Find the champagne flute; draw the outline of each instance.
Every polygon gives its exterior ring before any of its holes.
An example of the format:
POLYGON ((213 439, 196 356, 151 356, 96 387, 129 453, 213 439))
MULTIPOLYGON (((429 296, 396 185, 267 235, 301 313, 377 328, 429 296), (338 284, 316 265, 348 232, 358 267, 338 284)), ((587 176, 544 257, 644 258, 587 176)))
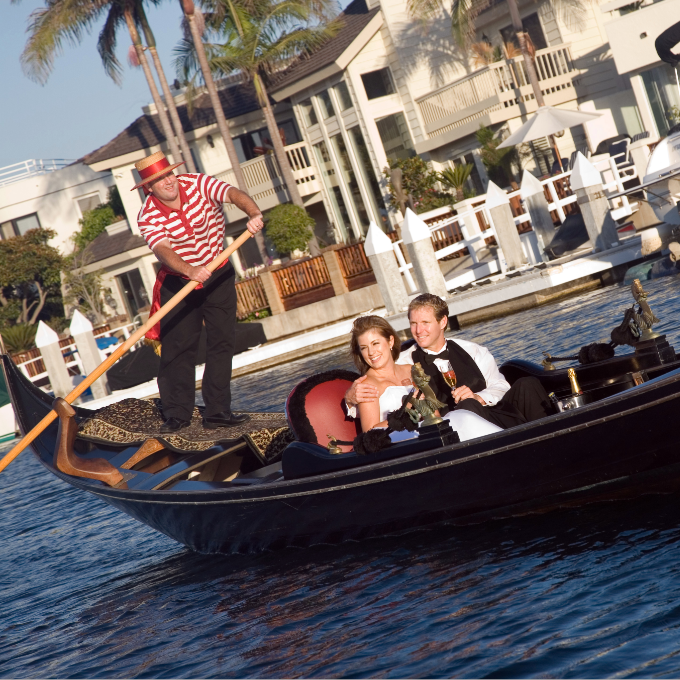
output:
POLYGON ((438 366, 446 383, 453 389, 455 389, 457 384, 456 374, 450 362, 451 361, 442 361, 440 366, 438 366))

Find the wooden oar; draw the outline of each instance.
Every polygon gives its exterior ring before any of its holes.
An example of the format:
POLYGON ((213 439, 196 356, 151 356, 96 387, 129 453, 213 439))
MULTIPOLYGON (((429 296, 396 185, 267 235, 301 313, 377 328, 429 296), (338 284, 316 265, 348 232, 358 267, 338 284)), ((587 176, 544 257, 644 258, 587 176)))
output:
MULTIPOLYGON (((85 390, 107 371, 110 367, 198 285, 197 281, 190 281, 152 316, 103 362, 93 371, 73 390, 63 399, 70 404, 74 402, 85 390)), ((31 444, 44 429, 58 417, 53 409, 0 460, 0 473, 27 447, 31 444)), ((217 257, 206 267, 212 272, 251 237, 250 231, 245 231, 217 257)))

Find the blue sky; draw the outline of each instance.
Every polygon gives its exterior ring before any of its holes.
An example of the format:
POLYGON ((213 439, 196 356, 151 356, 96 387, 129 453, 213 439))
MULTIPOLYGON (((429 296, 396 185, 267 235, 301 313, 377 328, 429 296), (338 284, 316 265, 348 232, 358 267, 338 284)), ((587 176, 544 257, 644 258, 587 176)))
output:
MULTIPOLYGON (((130 45, 129 35, 124 29, 120 31, 118 42, 118 58, 124 68, 122 86, 117 86, 105 73, 95 46, 103 20, 77 45, 65 44, 62 53, 55 59, 53 71, 45 85, 39 85, 25 76, 21 70, 20 57, 26 43, 28 20, 31 12, 45 4, 40 0, 22 0, 17 4, 11 4, 9 0, 0 0, 0 91, 3 95, 0 110, 0 168, 29 159, 76 159, 106 144, 140 115, 142 106, 151 101, 151 96, 141 68, 132 68, 127 63, 127 51, 130 45)), ((172 50, 182 37, 180 26, 182 14, 177 0, 168 0, 158 8, 148 7, 147 14, 156 38, 158 49, 169 83, 175 79, 172 50)), ((340 6, 345 7, 350 0, 341 0, 340 6)))
MULTIPOLYGON (((0 168, 31 158, 55 158, 76 159, 108 142, 141 114, 141 107, 150 101, 151 97, 142 71, 128 66, 126 57, 130 41, 126 31, 120 31, 118 57, 124 65, 122 87, 117 86, 104 72, 95 46, 101 23, 77 46, 66 44, 61 55, 56 58, 51 76, 44 87, 30 80, 22 72, 20 59, 27 37, 26 31, 30 12, 44 4, 39 0, 24 0, 18 4, 10 4, 10 0, 0 0, 0 91, 3 95, 0 110, 0 168)), ((178 1, 167 1, 159 8, 147 10, 156 37, 158 48, 169 82, 174 80, 172 49, 182 37, 180 28, 181 12, 178 1)))

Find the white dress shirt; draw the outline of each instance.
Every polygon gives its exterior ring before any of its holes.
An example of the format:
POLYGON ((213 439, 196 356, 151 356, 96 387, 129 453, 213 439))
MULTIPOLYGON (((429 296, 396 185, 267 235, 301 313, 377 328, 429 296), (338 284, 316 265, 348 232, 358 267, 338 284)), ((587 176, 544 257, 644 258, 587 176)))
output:
MULTIPOLYGON (((486 383, 486 388, 476 393, 490 406, 496 405, 511 387, 500 372, 492 355, 487 348, 469 341, 451 338, 456 343, 470 355, 480 370, 486 383)), ((416 343, 401 353, 395 364, 413 364, 412 352, 417 348, 416 343)), ((357 418, 356 406, 346 405, 348 417, 357 418)), ((425 349, 422 351, 435 356, 445 350, 446 344, 437 352, 425 349)))

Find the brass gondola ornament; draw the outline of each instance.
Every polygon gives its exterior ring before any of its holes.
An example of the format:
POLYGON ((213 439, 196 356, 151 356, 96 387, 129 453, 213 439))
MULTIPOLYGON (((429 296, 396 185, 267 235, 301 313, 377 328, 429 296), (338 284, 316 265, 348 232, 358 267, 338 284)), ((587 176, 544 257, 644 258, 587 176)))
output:
POLYGON ((330 454, 342 454, 343 452, 341 448, 337 444, 337 438, 330 434, 327 434, 329 441, 327 445, 327 448, 330 454))

